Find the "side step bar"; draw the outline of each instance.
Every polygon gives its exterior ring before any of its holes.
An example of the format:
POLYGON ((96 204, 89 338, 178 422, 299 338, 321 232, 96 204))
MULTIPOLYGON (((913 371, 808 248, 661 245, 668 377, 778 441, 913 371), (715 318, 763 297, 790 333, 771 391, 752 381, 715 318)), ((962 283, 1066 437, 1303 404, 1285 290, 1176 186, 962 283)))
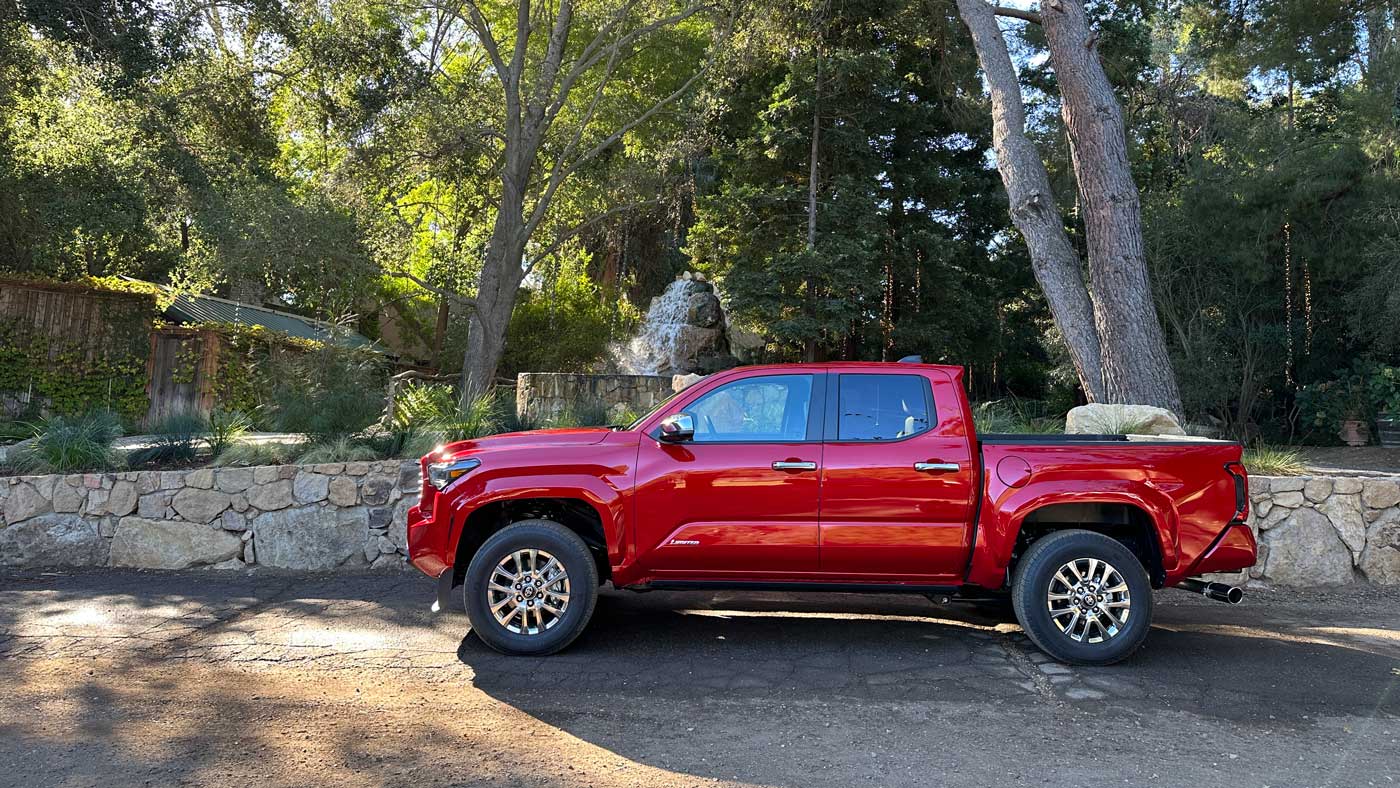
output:
POLYGON ((1238 604, 1242 601, 1244 593, 1242 588, 1222 583, 1208 582, 1193 578, 1181 580, 1177 587, 1195 593, 1199 593, 1208 598, 1230 604, 1238 604))

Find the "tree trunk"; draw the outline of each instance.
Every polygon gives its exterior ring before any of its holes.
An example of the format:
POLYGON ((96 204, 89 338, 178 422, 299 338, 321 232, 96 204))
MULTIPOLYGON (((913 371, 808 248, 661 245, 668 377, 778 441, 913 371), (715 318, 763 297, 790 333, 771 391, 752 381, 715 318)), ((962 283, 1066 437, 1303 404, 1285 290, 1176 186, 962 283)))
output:
POLYGON ((491 389, 505 347, 507 330, 519 287, 524 277, 523 258, 525 242, 524 231, 524 192, 519 186, 525 179, 508 175, 503 178, 504 187, 491 239, 478 281, 475 307, 470 318, 468 339, 463 364, 460 391, 460 403, 462 407, 491 389))
MULTIPOLYGON (((817 224, 821 109, 822 89, 822 54, 819 47, 814 50, 815 70, 812 133, 809 157, 809 173, 806 242, 806 249, 809 255, 814 257, 817 234, 817 224)), ((809 318, 815 318, 817 302, 816 277, 812 274, 807 280, 806 306, 809 318)), ((804 344, 803 360, 808 363, 816 362, 818 338, 811 335, 804 344)))
POLYGON ((1054 200, 1040 153, 1025 134, 1025 113, 1019 83, 993 9, 985 0, 957 0, 959 11, 970 32, 990 90, 992 104, 993 138, 999 171, 1008 194, 1011 218, 1027 243, 1035 275, 1063 337, 1085 395, 1090 402, 1105 401, 1106 396, 1099 338, 1095 325, 1094 311, 1083 276, 1082 264, 1065 231, 1063 220, 1054 200))
POLYGON ((1061 96, 1062 115, 1069 133, 1072 160, 1083 209, 1096 329, 1099 336, 1106 395, 1110 402, 1156 405, 1181 414, 1181 401, 1153 300, 1142 239, 1139 195, 1131 174, 1121 109, 1097 55, 1097 36, 1090 34, 1082 0, 1045 0, 1042 9, 1042 22, 1061 96))

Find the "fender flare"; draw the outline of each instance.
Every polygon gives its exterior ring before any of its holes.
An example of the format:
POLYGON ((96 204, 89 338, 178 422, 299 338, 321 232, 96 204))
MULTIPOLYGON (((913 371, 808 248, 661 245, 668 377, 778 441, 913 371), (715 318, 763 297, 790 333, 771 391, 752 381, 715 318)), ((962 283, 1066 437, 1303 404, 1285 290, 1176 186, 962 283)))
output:
POLYGON ((973 565, 968 577, 969 583, 1000 588, 1025 520, 1033 513, 1048 506, 1060 504, 1123 504, 1139 509, 1147 515, 1155 531, 1155 543, 1162 561, 1163 572, 1169 574, 1179 563, 1180 555, 1178 539, 1179 516, 1174 503, 1167 494, 1144 482, 1134 480, 1100 481, 1073 485, 1078 489, 1036 490, 1035 484, 1019 489, 1005 488, 999 500, 987 500, 974 547, 973 565))

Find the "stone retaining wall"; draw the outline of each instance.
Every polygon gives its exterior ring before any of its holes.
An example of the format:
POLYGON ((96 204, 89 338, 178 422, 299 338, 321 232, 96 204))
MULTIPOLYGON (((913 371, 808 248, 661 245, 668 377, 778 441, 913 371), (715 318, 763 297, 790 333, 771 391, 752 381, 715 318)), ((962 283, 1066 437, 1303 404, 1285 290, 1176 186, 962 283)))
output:
POLYGON ((1259 561, 1250 572, 1224 576, 1233 580, 1256 579, 1280 585, 1336 585, 1366 580, 1384 585, 1400 585, 1400 481, 1395 478, 1322 477, 1254 477, 1250 478, 1252 506, 1249 523, 1259 543, 1259 561))
POLYGON ((517 378, 516 397, 517 412, 520 417, 539 422, 558 415, 572 405, 593 402, 602 403, 613 417, 629 409, 640 415, 649 411, 673 393, 673 376, 628 375, 616 374, 603 375, 556 373, 520 373, 517 378))
POLYGON ((205 566, 230 570, 255 565, 298 570, 327 570, 342 567, 398 568, 404 566, 406 553, 406 512, 419 496, 420 478, 417 462, 389 461, 297 466, 275 466, 0 478, 0 566, 102 566, 177 569, 205 566))
MULTIPOLYGON (((177 569, 205 566, 232 569, 255 565, 298 570, 403 567, 406 553, 405 514, 419 494, 419 470, 416 462, 386 462, 0 478, 0 566, 108 566, 177 569)), ((1253 477, 1250 524, 1260 544, 1260 561, 1250 572, 1219 576, 1237 583, 1252 579, 1280 585, 1337 585, 1360 581, 1400 585, 1400 479, 1340 477, 1253 477)))

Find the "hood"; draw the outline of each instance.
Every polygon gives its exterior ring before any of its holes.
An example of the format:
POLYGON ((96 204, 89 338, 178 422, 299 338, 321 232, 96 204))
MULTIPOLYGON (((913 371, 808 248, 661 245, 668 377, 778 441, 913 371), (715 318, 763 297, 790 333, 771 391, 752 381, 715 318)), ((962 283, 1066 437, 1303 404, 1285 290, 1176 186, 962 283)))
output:
POLYGON ((447 456, 468 452, 488 451, 501 448, 592 445, 600 442, 613 431, 605 426, 595 428, 561 428, 509 433, 456 442, 446 445, 439 454, 447 456))

